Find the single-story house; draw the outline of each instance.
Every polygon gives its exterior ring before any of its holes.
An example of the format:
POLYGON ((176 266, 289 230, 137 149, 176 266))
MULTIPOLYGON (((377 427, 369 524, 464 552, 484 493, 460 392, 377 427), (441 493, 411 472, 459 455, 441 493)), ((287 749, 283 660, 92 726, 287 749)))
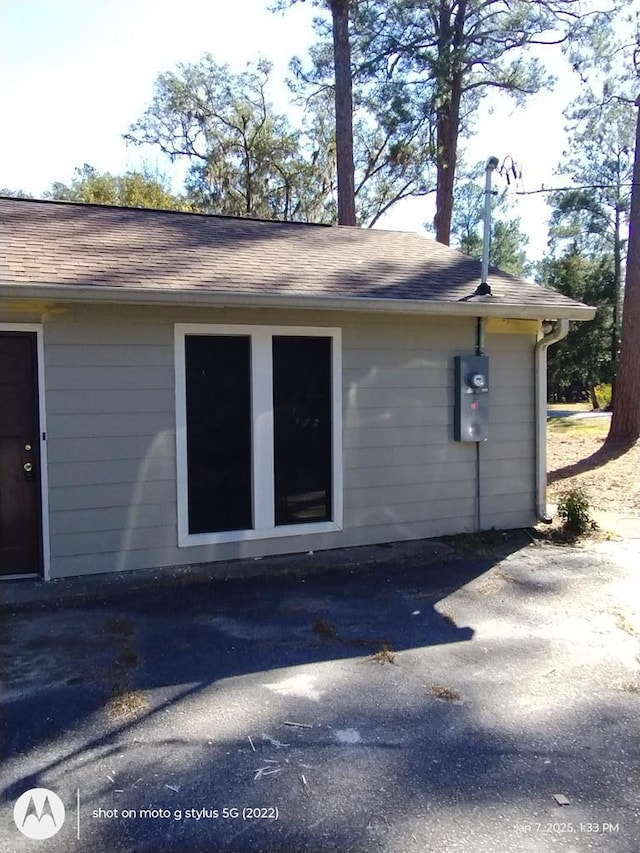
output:
POLYGON ((0 200, 0 571, 4 576, 35 575, 50 578, 154 567, 158 568, 438 536, 457 532, 530 525, 545 514, 545 347, 565 334, 569 320, 590 320, 595 310, 542 287, 491 269, 490 294, 480 287, 480 263, 418 234, 159 211, 4 198, 0 200))

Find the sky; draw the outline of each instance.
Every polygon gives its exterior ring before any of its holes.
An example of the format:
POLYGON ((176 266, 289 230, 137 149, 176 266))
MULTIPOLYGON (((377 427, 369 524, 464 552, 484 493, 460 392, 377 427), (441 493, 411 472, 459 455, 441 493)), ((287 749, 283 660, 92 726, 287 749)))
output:
MULTIPOLYGON (((151 147, 140 148, 125 144, 122 136, 152 100, 155 78, 180 62, 197 62, 206 51, 238 72, 262 55, 274 63, 274 79, 284 81, 292 54, 304 55, 312 39, 312 3, 299 3, 285 13, 268 12, 269 0, 98 0, 0 0, 0 114, 4 131, 0 132, 0 187, 25 190, 38 198, 54 181, 71 182, 74 168, 87 162, 99 170, 120 173, 145 166, 178 180, 179 172, 151 147)), ((483 102, 476 125, 477 133, 464 145, 466 161, 471 164, 496 156, 500 162, 511 156, 524 173, 520 189, 530 190, 557 185, 554 173, 567 146, 562 111, 579 92, 579 83, 557 51, 546 49, 545 56, 550 69, 559 79, 555 90, 528 98, 525 108, 517 107, 505 96, 495 95, 483 102)), ((546 247, 548 210, 542 195, 514 196, 512 215, 519 216, 529 239, 529 259, 540 259, 546 247)), ((380 221, 379 227, 423 232, 423 224, 433 218, 433 197, 410 199, 396 206, 380 221)), ((272 99, 277 110, 286 110, 289 95, 284 84, 273 89, 272 99)), ((496 175, 497 189, 506 186, 496 175)))

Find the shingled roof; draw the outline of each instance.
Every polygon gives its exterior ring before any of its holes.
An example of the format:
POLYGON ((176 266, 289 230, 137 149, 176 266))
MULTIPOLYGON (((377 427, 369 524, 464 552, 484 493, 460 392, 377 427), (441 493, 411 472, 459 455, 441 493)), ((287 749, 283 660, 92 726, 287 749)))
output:
POLYGON ((114 298, 126 301, 170 301, 183 303, 209 301, 241 302, 249 298, 253 304, 288 304, 293 300, 302 307, 362 308, 520 317, 590 319, 595 310, 551 290, 492 269, 490 274, 491 296, 473 296, 480 279, 480 262, 418 234, 339 226, 312 225, 164 211, 6 198, 0 198, 0 293, 23 296, 49 294, 56 298, 114 298))

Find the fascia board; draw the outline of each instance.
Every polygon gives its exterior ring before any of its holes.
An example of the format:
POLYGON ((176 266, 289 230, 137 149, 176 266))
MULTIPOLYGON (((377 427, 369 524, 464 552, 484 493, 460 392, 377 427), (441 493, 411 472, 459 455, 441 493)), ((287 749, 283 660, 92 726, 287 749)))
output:
POLYGON ((107 302, 142 305, 159 305, 281 308, 307 310, 345 311, 414 315, 493 317, 520 319, 567 319, 581 321, 592 320, 597 308, 577 303, 567 305, 494 302, 485 296, 482 302, 442 300, 421 300, 326 296, 300 294, 292 295, 229 292, 195 289, 127 288, 106 286, 49 284, 45 283, 29 284, 0 283, 0 297, 5 299, 30 300, 97 304, 107 302))

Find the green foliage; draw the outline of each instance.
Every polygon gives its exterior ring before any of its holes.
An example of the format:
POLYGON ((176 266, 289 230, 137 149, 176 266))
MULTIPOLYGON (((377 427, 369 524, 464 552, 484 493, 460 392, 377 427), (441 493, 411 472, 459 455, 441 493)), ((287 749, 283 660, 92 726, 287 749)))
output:
MULTIPOLYGON (((484 214, 484 188, 472 179, 457 182, 455 189, 452 222, 452 235, 454 245, 465 254, 472 257, 481 258, 483 245, 482 227, 484 214)), ((504 206, 504 195, 492 199, 492 216, 504 206)), ((477 174, 481 173, 483 165, 479 162, 472 171, 477 174)), ((424 227, 429 227, 427 222, 424 227)))
POLYGON ((123 175, 113 175, 109 173, 100 173, 93 167, 87 164, 80 168, 76 168, 73 180, 70 185, 55 181, 49 190, 44 193, 44 198, 98 204, 146 208, 187 210, 191 208, 184 199, 171 194, 164 181, 145 172, 130 171, 123 175))
POLYGON ((526 276, 530 270, 530 266, 527 261, 525 248, 528 242, 528 238, 522 231, 519 217, 508 220, 498 220, 493 223, 490 250, 490 263, 495 266, 513 275, 526 276))
POLYGON ((567 337, 548 350, 548 382, 550 390, 573 387, 580 390, 604 382, 610 382, 612 375, 611 332, 613 323, 614 281, 611 259, 606 256, 599 258, 586 258, 573 250, 558 258, 547 258, 540 263, 538 272, 541 283, 572 298, 599 307, 595 319, 589 322, 572 323, 567 337))
MULTIPOLYGON (((611 98, 609 92, 613 84, 605 82, 602 91, 587 90, 566 113, 571 133, 571 148, 558 168, 576 184, 576 189, 550 195, 549 202, 553 210, 550 222, 550 246, 554 252, 568 245, 574 246, 583 254, 597 255, 606 252, 612 253, 622 245, 620 234, 629 213, 635 132, 635 110, 632 99, 611 98)), ((615 88, 625 88, 617 81, 615 88)))
MULTIPOLYGON (((386 0, 360 0, 352 3, 351 44, 356 118, 363 117, 370 134, 368 144, 374 169, 367 170, 368 160, 357 156, 361 187, 382 175, 390 203, 407 195, 426 194, 437 184, 436 209, 436 238, 448 243, 459 132, 469 132, 482 95, 499 88, 519 99, 552 84, 542 62, 528 49, 533 46, 580 40, 588 29, 603 28, 606 16, 595 14, 580 17, 574 0, 543 0, 539 2, 492 0, 487 2, 448 0, 386 0), (400 160, 393 152, 402 151, 400 160)), ((292 65, 299 86, 306 95, 333 84, 328 20, 319 18, 316 25, 320 42, 311 52, 311 68, 305 69, 299 60, 292 65)))
MULTIPOLYGON (((549 245, 552 253, 568 250, 592 259, 607 258, 611 271, 611 291, 592 298, 593 303, 601 306, 595 322, 602 329, 602 318, 611 316, 608 345, 610 351, 608 359, 594 351, 588 358, 599 359, 601 366, 608 361, 608 370, 598 369, 591 381, 615 380, 618 367, 622 287, 622 274, 625 234, 628 230, 635 136, 635 109, 632 99, 624 95, 631 92, 628 71, 626 81, 622 73, 615 81, 605 80, 601 88, 585 87, 583 93, 565 113, 569 120, 571 146, 559 168, 562 173, 568 174, 575 184, 575 189, 552 194, 548 200, 552 208, 549 245)), ((596 42, 591 48, 597 56, 602 46, 596 42)), ((607 58, 600 56, 600 64, 606 65, 607 58)), ((594 406, 597 399, 591 390, 594 406)))
MULTIPOLYGON (((356 76, 354 80, 354 111, 353 124, 356 214, 359 223, 370 227, 398 201, 411 196, 424 196, 435 191, 433 118, 425 113, 417 124, 413 120, 412 102, 416 99, 417 92, 397 81, 377 81, 373 84, 365 84, 356 76)), ((294 77, 290 84, 298 103, 304 105, 306 114, 313 117, 308 128, 310 136, 321 143, 327 134, 316 135, 316 119, 323 115, 323 122, 329 121, 333 132, 334 123, 333 90, 333 59, 329 41, 314 46, 310 52, 312 70, 306 70, 299 59, 292 60, 291 67, 294 77)), ((332 162, 335 158, 336 140, 333 134, 328 154, 332 162)), ((354 43, 355 62, 361 61, 354 43)))
POLYGON ((138 121, 133 124, 125 139, 137 145, 149 144, 157 146, 172 159, 181 158, 190 163, 186 184, 188 200, 199 210, 220 214, 330 222, 334 216, 334 168, 327 145, 326 128, 322 128, 325 137, 323 146, 315 146, 313 139, 294 129, 285 116, 275 113, 265 94, 272 67, 264 60, 241 74, 233 74, 228 66, 216 63, 211 55, 207 54, 197 63, 180 63, 176 71, 161 74, 156 81, 153 101, 138 121))
MULTIPOLYGON (((509 219, 496 216, 508 211, 506 195, 504 192, 493 201, 490 252, 490 264, 504 271, 520 277, 528 274, 532 270, 527 261, 526 252, 528 237, 522 232, 519 218, 509 219)), ((452 221, 452 233, 455 245, 465 254, 478 259, 482 257, 483 242, 482 231, 484 212, 484 188, 471 181, 467 181, 456 188, 452 221)))
POLYGON ((602 383, 594 386, 594 391, 599 409, 607 409, 611 407, 612 401, 612 387, 610 383, 602 383))
POLYGON ((23 199, 28 199, 34 197, 32 195, 22 190, 16 190, 4 187, 0 189, 0 196, 7 197, 23 199))
POLYGON ((594 524, 590 515, 590 503, 588 495, 583 487, 574 487, 563 492, 558 503, 558 515, 563 521, 564 530, 573 535, 583 535, 593 528, 594 524))

